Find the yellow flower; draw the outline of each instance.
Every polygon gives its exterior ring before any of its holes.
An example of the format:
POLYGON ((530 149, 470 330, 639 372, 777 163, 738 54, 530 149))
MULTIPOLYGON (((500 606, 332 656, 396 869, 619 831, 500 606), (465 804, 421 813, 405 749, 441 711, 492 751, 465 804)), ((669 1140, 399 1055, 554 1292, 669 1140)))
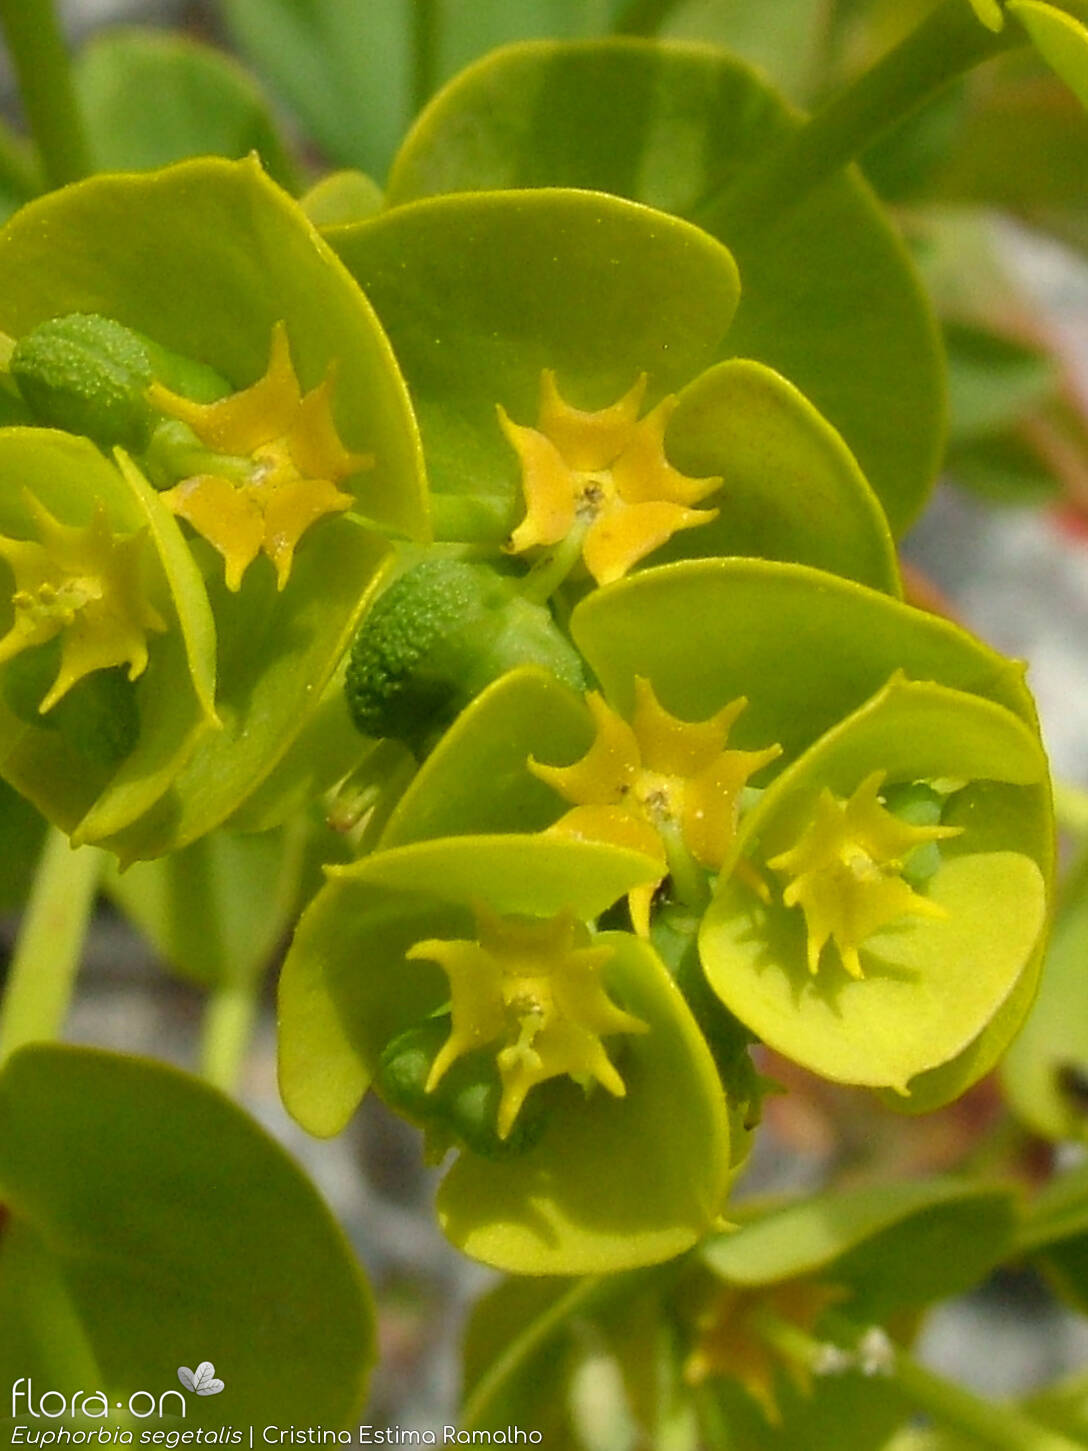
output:
POLYGON ((946 915, 942 907, 916 892, 900 875, 907 856, 918 845, 958 835, 962 828, 913 825, 889 813, 878 797, 885 773, 878 770, 868 776, 846 802, 836 797, 825 786, 817 802, 814 817, 794 846, 769 860, 769 867, 792 878, 782 894, 786 906, 800 905, 806 920, 808 967, 815 975, 824 945, 833 938, 845 970, 855 979, 863 976, 857 950, 871 934, 907 914, 934 918, 946 915))
POLYGON ((750 777, 781 754, 777 744, 755 752, 725 748, 730 729, 747 702, 737 698, 704 722, 680 721, 661 707, 648 680, 635 680, 636 703, 632 723, 625 722, 595 691, 586 698, 596 726, 596 740, 582 759, 569 767, 547 766, 530 759, 528 768, 574 806, 551 829, 568 835, 636 849, 662 862, 661 879, 633 890, 628 899, 636 932, 648 936, 651 899, 667 868, 678 872, 685 856, 711 871, 720 870, 736 833, 742 791, 750 777))
POLYGON ((268 367, 265 375, 249 388, 208 405, 194 402, 154 383, 147 393, 150 404, 165 414, 182 421, 211 452, 248 461, 246 476, 236 482, 234 470, 206 472, 184 479, 162 496, 170 509, 193 526, 224 557, 227 588, 236 592, 249 566, 261 551, 273 562, 280 590, 287 583, 299 538, 320 518, 351 508, 354 498, 336 487, 339 481, 373 464, 372 457, 346 451, 337 432, 331 409, 333 374, 331 367, 323 382, 303 396, 292 362, 285 326, 281 322, 273 329, 268 367))
POLYGON ((613 1004, 599 981, 600 970, 612 953, 612 948, 591 946, 589 931, 567 911, 549 920, 502 918, 481 905, 476 908, 478 940, 426 940, 408 949, 407 958, 433 960, 440 965, 450 980, 452 1030, 431 1068, 425 1090, 431 1093, 458 1057, 494 1043, 502 1086, 497 1127, 500 1138, 507 1139, 530 1088, 554 1076, 569 1075, 585 1087, 595 1081, 618 1098, 625 1095, 625 1085, 601 1043, 602 1036, 649 1031, 643 1022, 613 1004))
POLYGON ((139 677, 148 661, 147 632, 165 632, 166 624, 147 599, 142 567, 145 534, 118 535, 111 531, 103 507, 99 504, 89 525, 80 528, 59 523, 36 498, 24 490, 26 505, 36 526, 40 542, 0 537, 0 555, 14 572, 13 623, 0 642, 0 665, 27 649, 61 637, 60 671, 39 706, 40 713, 48 712, 82 677, 104 668, 127 664, 130 681, 139 677))
POLYGON ((781 1357, 759 1333, 759 1317, 766 1314, 809 1332, 826 1310, 846 1297, 840 1288, 817 1282, 792 1279, 779 1284, 746 1289, 727 1285, 717 1285, 695 1322, 697 1340, 684 1365, 682 1374, 687 1385, 698 1386, 715 1377, 735 1380, 757 1401, 770 1425, 778 1427, 783 1421, 775 1390, 776 1365, 787 1371, 800 1393, 811 1391, 812 1374, 795 1360, 781 1357))
POLYGON ((585 565, 598 585, 613 582, 678 531, 712 520, 718 511, 690 508, 720 487, 721 478, 690 479, 671 466, 664 453, 664 434, 677 399, 668 396, 640 421, 637 416, 646 385, 645 375, 618 401, 606 409, 588 412, 572 408, 559 396, 553 371, 543 372, 538 427, 515 425, 500 406, 498 410, 502 430, 519 457, 527 515, 508 541, 509 553, 522 553, 537 546, 553 546, 570 537, 578 542, 585 565))

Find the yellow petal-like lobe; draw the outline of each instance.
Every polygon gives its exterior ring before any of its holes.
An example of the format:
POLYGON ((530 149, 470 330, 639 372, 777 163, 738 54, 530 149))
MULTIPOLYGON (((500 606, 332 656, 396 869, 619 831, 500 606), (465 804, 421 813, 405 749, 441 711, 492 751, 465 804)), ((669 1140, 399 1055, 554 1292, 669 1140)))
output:
POLYGON ((636 504, 654 501, 666 501, 689 506, 700 502, 720 487, 723 481, 719 476, 696 479, 685 476, 668 463, 664 447, 664 437, 668 421, 678 404, 674 395, 664 399, 631 430, 624 447, 612 467, 612 475, 618 495, 625 503, 636 504))
POLYGON ((863 976, 858 951, 872 934, 905 916, 942 917, 945 910, 910 886, 900 875, 907 855, 917 846, 959 835, 961 828, 912 824, 891 814, 878 798, 885 773, 877 771, 866 777, 847 801, 839 800, 825 786, 816 803, 813 818, 794 846, 770 859, 768 866, 791 879, 782 893, 786 907, 801 906, 806 922, 808 968, 815 975, 826 943, 834 940, 844 969, 855 979, 863 976))
POLYGON ((559 394, 554 371, 546 370, 542 373, 538 430, 553 442, 568 467, 573 471, 594 472, 610 467, 628 444, 645 392, 648 377, 643 373, 629 391, 613 404, 601 410, 585 411, 577 409, 566 403, 559 394))
POLYGON ((600 971, 612 954, 612 948, 593 948, 587 929, 569 912, 547 920, 500 918, 485 907, 477 907, 477 942, 430 940, 414 945, 407 957, 436 961, 448 975, 451 993, 451 1035, 433 1062, 426 1088, 433 1092, 452 1063, 464 1054, 494 1043, 502 1087, 497 1126, 500 1138, 507 1138, 530 1089, 551 1078, 566 1075, 587 1086, 593 1081, 617 1097, 626 1093, 623 1081, 600 1041, 605 1036, 649 1031, 643 1022, 612 1003, 600 981, 600 971))
POLYGON ((209 404, 196 403, 154 383, 148 391, 149 402, 160 411, 185 423, 211 452, 252 461, 251 475, 244 482, 211 471, 183 479, 162 498, 223 556, 227 588, 237 591, 250 564, 262 551, 275 567, 278 588, 285 588, 300 539, 319 519, 349 509, 355 500, 336 483, 374 464, 372 457, 345 449, 332 416, 333 367, 323 382, 303 396, 291 359, 286 327, 281 322, 273 329, 268 368, 262 378, 245 390, 209 404))
POLYGON ((586 755, 568 768, 542 764, 530 758, 527 765, 532 773, 554 789, 566 800, 575 804, 619 804, 633 789, 641 763, 639 744, 630 725, 608 707, 598 692, 592 692, 585 698, 596 728, 594 741, 586 755))
MULTIPOLYGON (((583 562, 598 584, 611 583, 680 530, 711 521, 718 511, 698 511, 689 507, 720 487, 721 479, 689 479, 669 464, 664 451, 664 429, 676 402, 672 397, 661 401, 641 422, 637 417, 646 386, 645 375, 611 407, 589 413, 572 407, 560 397, 553 372, 544 371, 537 428, 514 424, 500 406, 498 413, 501 426, 520 463, 526 516, 514 531, 506 548, 513 553, 558 544, 579 530, 583 562)), ((572 539, 572 554, 579 546, 579 535, 572 539)))
POLYGON ((0 665, 24 650, 60 637, 60 666, 55 680, 38 707, 46 714, 80 679, 98 670, 125 665, 132 681, 145 670, 148 658, 147 634, 166 631, 166 623, 147 597, 143 573, 144 534, 119 535, 112 532, 103 508, 98 506, 88 526, 69 526, 55 519, 35 497, 24 491, 25 502, 39 535, 38 541, 0 538, 0 555, 14 572, 13 624, 0 643, 0 665))
POLYGON ((575 523, 576 491, 570 470, 553 442, 537 430, 513 423, 500 406, 498 414, 503 432, 518 456, 522 471, 522 487, 527 509, 526 517, 512 534, 507 547, 510 553, 519 553, 539 545, 549 546, 565 538, 575 523))
MULTIPOLYGON (((747 702, 740 697, 703 721, 689 723, 671 715, 660 705, 649 682, 638 677, 633 722, 629 725, 595 693, 586 697, 597 729, 592 747, 581 760, 568 767, 549 767, 530 759, 528 768, 574 806, 550 830, 633 848, 677 869, 676 852, 686 853, 693 862, 712 871, 720 870, 736 836, 741 794, 751 777, 781 754, 777 744, 758 751, 729 750, 726 744, 730 729, 747 702)), ((638 935, 647 936, 653 895, 666 873, 658 880, 628 894, 632 917, 638 935)))

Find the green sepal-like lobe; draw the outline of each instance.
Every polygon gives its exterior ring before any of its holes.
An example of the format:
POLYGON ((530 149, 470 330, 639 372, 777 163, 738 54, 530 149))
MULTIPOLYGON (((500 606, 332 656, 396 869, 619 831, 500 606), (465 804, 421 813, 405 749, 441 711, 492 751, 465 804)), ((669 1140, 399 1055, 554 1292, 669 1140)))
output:
POLYGON ((1000 1064, 1003 1094, 1018 1117, 1035 1131, 1053 1140, 1088 1139, 1088 1016, 1084 1009, 1084 972, 1088 954, 1088 860, 1086 856, 1063 885, 1059 907, 1044 965, 1038 994, 1023 1028, 1000 1064))
POLYGON ((753 1287, 804 1277, 817 1277, 850 1292, 842 1310, 858 1323, 879 1322, 903 1308, 916 1308, 974 1287, 1010 1251, 1016 1221, 1015 1204, 1009 1189, 948 1178, 890 1184, 876 1184, 824 1193, 743 1221, 736 1231, 710 1239, 700 1250, 700 1258, 714 1274, 733 1285, 753 1287))
MULTIPOLYGON (((729 1168, 728 1117, 710 1054, 678 990, 652 949, 626 934, 603 934, 592 945, 613 949, 600 978, 610 997, 650 1029, 620 1037, 617 1061, 626 1092, 618 1097, 559 1081, 548 1099, 549 1123, 539 1143, 515 1157, 493 1162, 464 1151, 444 1182, 438 1211, 447 1235, 469 1255, 520 1273, 590 1273, 663 1260, 690 1246, 712 1224, 726 1192, 729 1168)), ((428 841, 376 853, 329 872, 330 881, 303 916, 280 980, 280 1087, 289 1111, 311 1132, 331 1135, 344 1126, 368 1086, 386 1045, 449 1001, 449 980, 435 961, 404 958, 409 947, 429 938, 466 939, 477 933, 468 903, 484 901, 493 912, 546 918, 567 910, 589 919, 660 869, 639 854, 590 843, 513 834, 428 841)))
POLYGON ((681 531, 653 555, 654 565, 682 558, 741 555, 783 560, 817 567, 895 595, 901 593, 894 545, 883 510, 840 435, 786 379, 761 363, 736 359, 712 367, 682 391, 666 437, 671 458, 681 472, 694 477, 721 476, 724 484, 712 500, 719 517, 696 530, 681 531))
POLYGON ((644 371, 649 375, 646 406, 675 390, 711 362, 736 308, 739 290, 735 264, 723 246, 693 226, 616 197, 561 190, 442 197, 394 209, 366 223, 331 229, 325 235, 370 298, 393 344, 418 412, 431 485, 440 494, 467 494, 485 501, 483 532, 499 543, 523 513, 517 458, 500 428, 496 404, 518 423, 536 425, 542 372, 554 369, 563 398, 583 409, 607 408, 628 391, 644 371))
POLYGON ((474 64, 433 98, 404 142, 391 174, 387 196, 394 207, 436 192, 562 186, 613 192, 701 222, 735 249, 743 283, 743 300, 721 356, 754 357, 781 372, 841 431, 899 533, 919 511, 936 474, 943 435, 942 366, 936 324, 905 249, 865 184, 850 171, 834 176, 756 235, 731 237, 727 207, 710 216, 703 204, 801 120, 746 64, 708 47, 615 40, 578 43, 543 42, 509 46, 474 64))
POLYGON ((664 707, 685 720, 703 720, 731 700, 745 695, 749 703, 733 727, 729 744, 748 750, 779 742, 785 764, 882 687, 898 668, 914 679, 928 679, 993 700, 1035 726, 1034 706, 1023 682, 1023 667, 995 652, 953 624, 845 580, 801 566, 750 560, 686 561, 651 569, 587 596, 573 611, 570 630, 612 705, 628 716, 633 707, 635 677, 648 678, 664 707), (696 634, 692 620, 706 623, 696 634))
POLYGON ((414 943, 434 937, 471 938, 476 935, 469 903, 482 899, 497 913, 551 916, 569 908, 582 918, 595 918, 632 886, 653 878, 655 866, 640 854, 596 844, 513 834, 424 841, 368 855, 349 865, 329 869, 329 881, 302 916, 282 972, 279 993, 279 1056, 281 1092, 289 1112, 311 1133, 328 1137, 343 1129, 370 1084, 380 1052, 394 1036, 414 1026, 449 1000, 448 979, 436 964, 417 962, 406 968, 403 955, 414 943))
POLYGON ((706 1232, 721 1210, 728 1186, 729 1154, 725 1104, 710 1055, 673 981, 649 945, 628 934, 605 933, 594 942, 615 952, 603 972, 604 983, 651 1031, 625 1039, 621 1063, 627 1094, 620 1100, 596 1091, 587 1099, 571 1085, 568 1113, 555 1112, 551 1129, 534 1148, 508 1166, 464 1154, 455 1162, 438 1191, 437 1212, 444 1233, 466 1254, 502 1269, 525 1274, 588 1274, 610 1272, 666 1260, 693 1246, 706 1232))
POLYGON ((845 800, 874 772, 885 772, 883 785, 942 778, 970 783, 953 797, 942 824, 964 828, 961 835, 940 842, 942 863, 927 885, 927 899, 944 914, 901 916, 861 939, 861 978, 849 978, 831 948, 814 974, 806 964, 804 917, 796 907, 785 907, 777 880, 766 905, 726 867, 700 933, 700 953, 710 983, 732 1012, 763 1040, 797 1062, 833 1080, 909 1092, 912 1078, 955 1059, 987 1029, 1022 978, 1033 982, 1038 967, 1051 867, 1051 825, 1045 761, 1037 737, 1005 709, 933 683, 911 683, 897 676, 878 695, 831 731, 778 777, 742 825, 734 853, 760 868, 795 845, 814 816, 822 791, 845 800))
MULTIPOLYGON (((0 504, 0 533, 10 538, 36 539, 37 527, 27 512, 25 490, 63 524, 85 528, 101 507, 112 530, 121 535, 144 534, 148 598, 168 628, 148 635, 148 666, 134 682, 120 681, 116 686, 134 706, 138 730, 122 761, 87 755, 70 728, 53 728, 49 711, 38 719, 33 712, 16 714, 0 699, 0 771, 52 822, 83 840, 108 843, 111 834, 149 809, 160 798, 201 737, 213 733, 217 723, 213 701, 216 675, 214 622, 203 583, 176 521, 139 473, 121 455, 115 467, 87 440, 49 430, 23 428, 0 431, 0 478, 6 480, 0 504)), ((94 689, 102 672, 94 671, 52 710, 76 710, 79 690, 94 689)), ((0 670, 5 677, 30 657, 25 651, 0 670)), ((11 609, 9 592, 0 607, 6 629, 11 609)))
MULTIPOLYGON (((104 1391, 111 1406, 137 1391, 179 1391, 176 1369, 207 1353, 226 1385, 222 1401, 186 1395, 184 1425, 296 1423, 316 1415, 329 1425, 346 1425, 361 1407, 375 1344, 373 1312, 365 1281, 347 1242, 313 1187, 278 1145, 221 1094, 167 1066, 84 1048, 33 1045, 12 1056, 0 1077, 0 1202, 6 1211, 0 1236, 0 1372, 8 1385, 21 1376, 61 1393, 104 1391)), ((178 1415, 176 1398, 167 1396, 163 1414, 178 1415)), ((146 1414, 147 1401, 136 1399, 136 1414, 146 1414)))
POLYGON ((556 821, 564 807, 554 790, 530 773, 528 758, 575 760, 588 749, 593 737, 592 724, 582 698, 540 669, 532 666, 513 670, 487 688, 458 716, 422 765, 389 818, 379 844, 387 848, 435 837, 508 831, 525 832, 544 829, 556 821))
POLYGON ((1038 0, 1008 0, 1007 8, 1023 25, 1038 52, 1051 68, 1070 88, 1082 103, 1088 108, 1088 25, 1054 6, 1038 0))
MULTIPOLYGON (((347 448, 374 456, 375 466, 345 481, 362 517, 394 531, 425 538, 428 528, 419 443, 407 394, 386 338, 365 298, 296 205, 266 178, 256 163, 205 159, 144 175, 96 178, 52 195, 23 210, 0 234, 0 327, 16 338, 46 317, 91 310, 135 328, 170 350, 215 369, 239 389, 265 373, 273 329, 282 322, 302 388, 314 388, 334 370, 333 406, 337 431, 347 448)), ((185 844, 226 819, 274 771, 320 701, 375 582, 386 548, 372 530, 346 514, 321 520, 300 544, 288 587, 277 595, 268 562, 259 558, 237 595, 221 587, 222 560, 197 539, 191 545, 206 574, 219 638, 218 711, 225 729, 193 757, 185 778, 155 814, 126 831, 115 813, 88 820, 81 839, 107 841, 123 859, 155 855, 185 844)))

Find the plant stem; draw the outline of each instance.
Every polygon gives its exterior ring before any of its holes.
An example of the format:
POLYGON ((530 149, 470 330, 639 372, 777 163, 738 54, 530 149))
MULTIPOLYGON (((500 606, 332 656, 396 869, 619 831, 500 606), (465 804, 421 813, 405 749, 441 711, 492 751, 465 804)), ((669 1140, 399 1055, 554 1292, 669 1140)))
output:
MULTIPOLYGON (((1013 1406, 988 1402, 969 1390, 926 1369, 889 1341, 887 1358, 869 1372, 882 1375, 906 1397, 941 1423, 996 1451, 1082 1451, 1071 1439, 1042 1425, 1013 1406)), ((864 1338, 863 1332, 840 1317, 833 1317, 834 1341, 829 1344, 766 1311, 753 1318, 752 1326, 775 1350, 810 1374, 825 1374, 829 1350, 852 1354, 864 1338)), ((861 1373, 859 1368, 837 1373, 861 1373)))
POLYGON ((414 109, 417 113, 423 108, 436 88, 438 72, 438 37, 439 21, 438 0, 414 0, 413 21, 413 83, 412 90, 414 109))
POLYGON ((19 1047, 30 1042, 51 1040, 58 1036, 67 1012, 104 858, 100 849, 86 846, 73 851, 66 836, 54 827, 49 830, 12 961, 0 1022, 0 1064, 19 1047))
POLYGON ((92 169, 89 148, 76 101, 66 46, 52 0, 0 0, 0 21, 16 75, 28 124, 38 146, 44 181, 51 188, 88 176, 92 169))
POLYGON ((233 1093, 237 1088, 257 1013, 260 976, 243 982, 221 982, 213 988, 205 1006, 201 1037, 199 1071, 206 1081, 226 1093, 233 1093))
POLYGON ((759 154, 737 177, 698 204, 692 219, 735 242, 765 228, 776 215, 791 209, 820 182, 866 150, 878 138, 967 70, 1024 40, 1020 26, 1008 25, 997 35, 981 25, 966 0, 944 0, 915 31, 798 128, 767 151, 759 154))

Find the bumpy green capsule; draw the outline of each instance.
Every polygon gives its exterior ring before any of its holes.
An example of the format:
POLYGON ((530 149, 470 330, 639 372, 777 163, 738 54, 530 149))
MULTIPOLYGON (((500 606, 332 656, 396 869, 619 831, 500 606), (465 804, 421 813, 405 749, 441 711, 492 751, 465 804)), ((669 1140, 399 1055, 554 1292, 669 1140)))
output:
POLYGON ((423 561, 397 579, 378 600, 355 639, 346 680, 347 699, 354 722, 365 735, 399 739, 419 750, 487 685, 517 665, 534 663, 551 670, 561 681, 579 690, 586 684, 578 654, 560 633, 548 609, 521 596, 516 581, 486 566, 442 557, 423 561))
POLYGON ((492 1161, 524 1154, 539 1141, 547 1126, 547 1104, 538 1096, 531 1096, 506 1139, 499 1136, 497 1124, 502 1087, 493 1055, 483 1051, 461 1057, 430 1092, 425 1088, 435 1059, 448 1038, 451 1024, 446 1016, 431 1019, 393 1039, 380 1058, 376 1084, 387 1103, 426 1131, 432 1140, 457 1145, 492 1161))
POLYGON ((140 333, 104 316, 75 313, 44 321, 17 342, 9 362, 12 377, 36 422, 88 437, 106 451, 118 445, 139 454, 147 447, 161 414, 147 401, 147 389, 156 381, 197 401, 211 401, 230 392, 229 384, 212 369, 174 354, 140 333))

